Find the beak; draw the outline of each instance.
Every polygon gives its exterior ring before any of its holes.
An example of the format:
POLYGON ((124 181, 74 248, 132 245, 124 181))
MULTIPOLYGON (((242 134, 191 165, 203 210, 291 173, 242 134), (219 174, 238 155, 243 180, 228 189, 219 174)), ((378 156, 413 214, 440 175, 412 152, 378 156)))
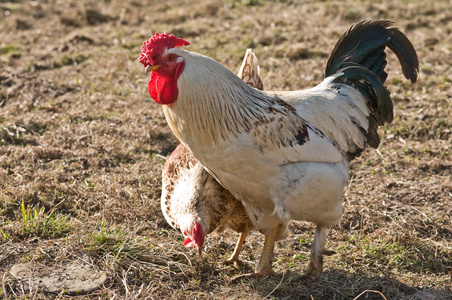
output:
POLYGON ((161 65, 157 65, 151 66, 153 65, 148 65, 145 70, 146 73, 151 72, 157 70, 160 66, 161 65))
POLYGON ((198 250, 198 254, 201 259, 202 257, 202 247, 200 247, 196 250, 198 250))

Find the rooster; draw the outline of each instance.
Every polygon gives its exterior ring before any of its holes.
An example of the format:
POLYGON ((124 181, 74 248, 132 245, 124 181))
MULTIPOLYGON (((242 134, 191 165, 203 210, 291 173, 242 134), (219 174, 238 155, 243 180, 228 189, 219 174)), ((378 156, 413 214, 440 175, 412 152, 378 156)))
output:
MULTIPOLYGON (((253 229, 253 225, 240 201, 214 179, 182 144, 179 144, 167 159, 162 172, 162 188, 161 205, 163 214, 166 220, 172 227, 181 231, 185 238, 183 243, 187 247, 196 247, 200 256, 206 235, 214 231, 220 232, 228 228, 240 233, 234 252, 225 263, 237 265, 238 257, 249 231, 253 229)), ((259 68, 257 59, 251 49, 247 49, 245 56, 238 75, 245 83, 262 90, 263 85, 259 75, 259 68)))
POLYGON ((386 46, 393 51, 400 62, 404 76, 413 83, 417 80, 419 66, 416 52, 408 38, 388 20, 361 21, 353 25, 340 37, 327 62, 324 81, 311 89, 292 91, 261 91, 248 85, 219 63, 205 56, 179 49, 190 44, 186 41, 166 33, 156 34, 143 44, 140 61, 151 74, 148 88, 150 96, 162 105, 166 119, 172 131, 212 176, 242 202, 255 228, 266 236, 261 256, 252 276, 273 275, 272 262, 275 241, 286 237, 289 220, 302 220, 314 223, 317 227, 312 245, 307 275, 321 276, 323 269, 323 255, 333 253, 325 249, 327 228, 336 224, 342 215, 342 193, 348 181, 349 162, 368 146, 376 148, 380 141, 377 131, 378 127, 393 120, 393 103, 385 86, 386 46))

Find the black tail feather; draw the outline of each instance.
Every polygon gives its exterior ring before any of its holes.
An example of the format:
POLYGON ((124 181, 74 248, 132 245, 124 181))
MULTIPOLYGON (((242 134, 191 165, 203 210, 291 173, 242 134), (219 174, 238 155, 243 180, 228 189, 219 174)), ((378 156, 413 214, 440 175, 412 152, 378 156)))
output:
POLYGON ((415 50, 413 46, 406 36, 400 31, 396 28, 389 28, 390 35, 390 39, 387 45, 396 55, 401 63, 402 69, 404 76, 408 79, 413 83, 417 82, 416 81, 419 70, 419 64, 417 55, 415 50))
MULTIPOLYGON (((377 148, 380 141, 377 131, 378 127, 393 120, 393 104, 388 91, 384 85, 388 75, 385 71, 387 63, 385 50, 388 46, 396 55, 401 65, 404 76, 414 83, 417 79, 419 68, 418 58, 414 47, 405 35, 396 28, 392 27, 393 22, 385 20, 377 21, 362 21, 353 25, 341 37, 336 44, 328 60, 325 72, 326 77, 333 75, 337 76, 334 81, 348 84, 357 88, 367 100, 371 112, 368 118, 369 126, 364 132, 368 146, 377 148)), ((355 153, 347 153, 351 158, 355 157, 363 150, 359 150, 355 153)))
POLYGON ((379 76, 381 81, 384 83, 387 77, 384 67, 386 64, 386 55, 384 51, 387 45, 396 55, 400 62, 404 76, 413 83, 417 80, 417 76, 419 69, 419 65, 417 55, 413 46, 406 36, 398 29, 392 26, 393 22, 386 20, 371 21, 363 20, 351 26, 341 37, 336 44, 328 60, 326 68, 325 75, 327 77, 337 72, 341 67, 343 63, 350 62, 356 63, 364 66, 379 76))

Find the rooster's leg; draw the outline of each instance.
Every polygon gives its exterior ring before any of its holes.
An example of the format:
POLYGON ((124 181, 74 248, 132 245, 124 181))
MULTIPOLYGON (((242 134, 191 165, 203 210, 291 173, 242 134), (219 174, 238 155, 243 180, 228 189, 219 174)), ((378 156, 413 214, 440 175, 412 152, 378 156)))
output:
POLYGON ((334 251, 330 251, 325 249, 326 241, 327 227, 323 226, 318 226, 316 230, 314 239, 313 243, 311 247, 311 254, 310 258, 311 260, 308 267, 307 274, 309 276, 315 275, 319 279, 323 271, 323 255, 331 255, 335 253, 334 251))
POLYGON ((269 233, 265 235, 265 239, 262 254, 256 266, 254 275, 252 274, 255 277, 259 277, 275 275, 275 273, 272 269, 273 254, 274 246, 280 226, 279 224, 273 228, 269 233))
POLYGON ((227 265, 234 264, 235 267, 238 268, 238 264, 239 260, 238 258, 241 251, 246 238, 248 234, 248 232, 241 232, 240 235, 239 239, 237 242, 235 249, 230 258, 225 261, 224 263, 227 265))
POLYGON ((273 228, 269 233, 265 235, 265 240, 261 256, 255 269, 256 272, 237 276, 232 279, 234 281, 242 278, 257 277, 272 276, 277 274, 272 270, 273 250, 274 246, 280 226, 279 224, 273 228))

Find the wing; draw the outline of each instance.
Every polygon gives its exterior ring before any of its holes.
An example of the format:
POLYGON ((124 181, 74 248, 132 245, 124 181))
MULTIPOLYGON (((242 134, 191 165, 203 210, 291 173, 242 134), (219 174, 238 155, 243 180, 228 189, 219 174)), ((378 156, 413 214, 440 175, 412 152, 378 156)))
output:
POLYGON ((371 112, 364 97, 359 91, 352 87, 347 85, 331 85, 332 78, 328 78, 317 87, 308 90, 285 92, 279 92, 278 96, 296 109, 298 115, 312 126, 325 135, 339 148, 343 155, 350 153, 360 152, 360 149, 364 149, 367 143, 365 135, 369 128, 369 123, 368 118, 371 112))
MULTIPOLYGON (((280 130, 284 127, 290 127, 282 123, 291 121, 288 113, 295 110, 282 101, 276 101, 275 105, 269 109, 269 114, 268 118, 262 118, 261 121, 257 122, 251 133, 256 136, 259 136, 260 146, 263 149, 267 142, 273 139, 271 142, 276 143, 280 146, 279 150, 284 152, 282 157, 286 157, 288 161, 293 162, 298 160, 297 157, 302 156, 309 160, 325 160, 329 162, 335 162, 339 157, 336 150, 331 147, 331 143, 324 141, 325 137, 320 131, 313 128, 303 120, 298 120, 299 126, 296 126, 295 134, 285 139, 277 140, 281 135, 280 130), (307 143, 306 147, 297 147, 307 143), (332 154, 338 156, 335 158, 330 157, 332 154)), ((257 58, 251 49, 247 49, 242 65, 238 73, 238 77, 242 78, 245 83, 258 89, 263 90, 263 84, 260 77, 260 71, 257 58)))
POLYGON ((267 108, 268 114, 255 122, 250 132, 258 147, 260 152, 268 159, 274 160, 280 164, 299 162, 311 162, 332 163, 341 162, 343 158, 341 151, 336 146, 331 139, 320 130, 301 117, 295 108, 278 97, 274 97, 274 104, 267 108))

